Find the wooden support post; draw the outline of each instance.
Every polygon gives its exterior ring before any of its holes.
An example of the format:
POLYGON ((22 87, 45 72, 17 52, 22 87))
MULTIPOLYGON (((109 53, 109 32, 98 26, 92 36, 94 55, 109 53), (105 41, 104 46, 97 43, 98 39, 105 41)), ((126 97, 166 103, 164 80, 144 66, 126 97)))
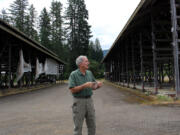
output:
POLYGON ((110 59, 110 81, 112 81, 112 61, 110 59))
POLYGON ((180 97, 180 86, 179 71, 179 53, 178 40, 177 25, 177 18, 176 9, 175 0, 170 0, 171 10, 171 16, 172 28, 172 32, 173 44, 172 42, 173 47, 174 63, 174 78, 175 84, 176 96, 179 97, 180 97))
POLYGON ((140 51, 141 65, 141 79, 142 91, 145 92, 144 85, 144 68, 143 61, 144 63, 143 58, 143 54, 142 41, 142 33, 140 33, 139 46, 140 44, 140 51))
POLYGON ((112 82, 114 82, 114 68, 113 61, 111 61, 112 71, 112 82))
POLYGON ((170 84, 172 80, 171 76, 172 78, 171 72, 172 74, 172 68, 171 70, 172 67, 170 62, 169 61, 168 68, 168 72, 169 82, 170 84))
POLYGON ((126 55, 126 73, 127 77, 126 75, 127 81, 127 86, 129 89, 129 78, 128 65, 129 67, 128 62, 128 56, 129 58, 128 53, 128 44, 125 45, 126 55))
POLYGON ((134 52, 134 48, 133 35, 131 38, 131 47, 132 51, 131 49, 132 53, 132 63, 133 77, 133 89, 135 89, 136 88, 135 83, 135 61, 134 56, 135 58, 134 52))
POLYGON ((114 61, 114 82, 116 82, 116 81, 117 77, 116 79, 117 75, 117 64, 115 58, 114 61))
POLYGON ((11 49, 12 51, 10 43, 8 41, 9 49, 9 54, 8 58, 9 56, 8 63, 8 88, 11 88, 11 78, 12 80, 11 75, 11 60, 12 58, 11 49))
POLYGON ((116 68, 117 72, 117 80, 116 80, 119 84, 119 66, 118 55, 117 58, 117 70, 116 68))
POLYGON ((117 81, 119 84, 119 64, 118 55, 117 58, 117 81))
POLYGON ((114 71, 115 80, 114 80, 116 83, 117 79, 117 62, 115 58, 114 64, 115 72, 114 71))
POLYGON ((115 78, 114 73, 115 72, 114 65, 114 61, 112 61, 112 81, 114 82, 115 79, 113 78, 115 78))
POLYGON ((105 64, 105 80, 108 80, 108 74, 109 70, 108 61, 106 61, 105 64))
POLYGON ((112 61, 112 72, 113 80, 112 80, 114 83, 115 77, 114 74, 115 76, 114 71, 115 73, 114 65, 114 61, 112 61))
POLYGON ((162 62, 161 67, 161 75, 162 85, 164 82, 164 68, 162 67, 164 67, 162 62))
POLYGON ((111 65, 109 60, 108 62, 109 71, 108 78, 109 82, 110 80, 111 69, 111 65))
POLYGON ((2 86, 2 78, 1 69, 0 72, 0 89, 2 86))
POLYGON ((157 63, 156 58, 157 60, 157 52, 155 51, 156 49, 155 37, 154 32, 154 22, 152 12, 151 14, 151 31, 152 29, 151 33, 152 39, 152 44, 153 58, 153 64, 154 78, 154 84, 155 94, 159 93, 158 92, 158 76, 157 63))
POLYGON ((107 64, 108 70, 106 71, 107 73, 107 77, 106 75, 107 80, 111 79, 109 78, 110 70, 110 66, 108 61, 107 60, 107 64))
POLYGON ((114 82, 116 82, 117 76, 117 63, 115 59, 114 60, 114 82))
POLYGON ((121 60, 119 56, 119 85, 121 82, 121 60))
POLYGON ((117 81, 116 80, 116 70, 115 63, 115 59, 113 62, 113 82, 117 81))
POLYGON ((112 83, 113 77, 113 67, 112 60, 110 61, 111 63, 111 74, 110 79, 112 83))
POLYGON ((163 74, 162 76, 163 73, 162 64, 163 63, 159 64, 159 82, 158 80, 159 84, 159 88, 161 89, 162 88, 163 80, 163 74))
POLYGON ((121 71, 122 73, 121 68, 121 63, 122 65, 121 56, 121 50, 119 46, 119 59, 118 57, 119 63, 119 82, 120 84, 122 79, 121 76, 121 71))
POLYGON ((122 54, 121 60, 121 64, 122 62, 121 67, 121 75, 123 86, 124 88, 124 83, 125 79, 124 74, 124 64, 125 66, 124 61, 124 56, 125 54, 123 48, 125 46, 122 46, 121 51, 121 56, 122 54))

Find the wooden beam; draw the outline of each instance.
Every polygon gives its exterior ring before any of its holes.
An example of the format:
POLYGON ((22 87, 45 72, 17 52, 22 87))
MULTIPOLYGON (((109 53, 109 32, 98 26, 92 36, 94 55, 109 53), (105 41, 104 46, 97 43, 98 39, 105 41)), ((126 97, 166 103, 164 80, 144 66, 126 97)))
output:
POLYGON ((136 84, 135 81, 135 60, 134 49, 134 45, 133 36, 131 34, 131 45, 132 59, 132 64, 133 78, 133 88, 135 89, 136 88, 135 85, 136 84))
POLYGON ((127 42, 125 46, 126 58, 126 73, 127 77, 126 75, 127 83, 127 87, 129 87, 129 70, 128 72, 129 67, 128 62, 129 62, 128 55, 129 57, 128 50, 128 46, 127 42))
POLYGON ((142 40, 142 33, 140 33, 139 38, 140 51, 141 65, 141 83, 142 87, 141 85, 142 89, 143 93, 145 91, 144 86, 144 67, 143 63, 144 65, 143 54, 142 40))
POLYGON ((170 0, 171 11, 171 15, 172 29, 172 36, 173 40, 172 44, 173 46, 174 62, 174 72, 175 70, 174 75, 175 84, 176 96, 179 97, 180 97, 180 85, 179 70, 179 60, 178 62, 179 56, 178 40, 177 27, 176 11, 175 0, 170 0))
POLYGON ((151 12, 151 33, 152 43, 152 47, 153 51, 152 49, 153 53, 153 64, 154 78, 154 84, 155 94, 159 93, 158 92, 158 77, 157 62, 156 60, 157 56, 157 52, 155 51, 156 49, 156 43, 155 42, 156 38, 155 40, 154 29, 154 24, 153 15, 151 12))
POLYGON ((8 44, 9 52, 9 56, 8 65, 9 63, 8 70, 8 88, 11 88, 11 61, 12 57, 11 50, 12 52, 11 44, 8 44))

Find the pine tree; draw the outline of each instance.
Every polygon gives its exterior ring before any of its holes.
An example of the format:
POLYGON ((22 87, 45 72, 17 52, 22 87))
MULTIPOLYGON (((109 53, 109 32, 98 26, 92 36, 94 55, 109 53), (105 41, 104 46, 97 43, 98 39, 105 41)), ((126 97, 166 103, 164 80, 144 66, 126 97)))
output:
POLYGON ((103 56, 103 54, 99 39, 97 37, 95 41, 96 42, 90 41, 89 48, 89 59, 90 63, 91 63, 89 67, 90 69, 93 73, 96 78, 102 78, 103 76, 104 70, 104 66, 99 62, 102 60, 103 56))
POLYGON ((25 29, 25 33, 32 39, 36 39, 34 40, 39 41, 38 34, 37 30, 36 29, 35 22, 36 24, 37 18, 36 19, 37 12, 35 10, 34 6, 32 5, 31 5, 28 10, 29 10, 29 12, 27 16, 26 15, 25 29))
POLYGON ((2 9, 1 11, 0 18, 6 22, 9 23, 10 22, 8 14, 5 9, 2 9))
POLYGON ((86 6, 84 0, 80 0, 79 3, 80 6, 78 8, 78 34, 79 42, 81 45, 81 49, 80 47, 81 53, 86 55, 88 54, 88 50, 89 40, 91 36, 90 33, 91 33, 90 30, 90 26, 88 24, 88 11, 86 10, 86 6))
POLYGON ((24 28, 24 32, 29 38, 30 36, 30 16, 28 15, 25 16, 24 28))
POLYGON ((56 2, 53 0, 51 4, 51 9, 50 13, 51 19, 51 47, 54 52, 60 57, 63 57, 63 31, 62 24, 63 22, 62 17, 61 13, 62 15, 62 5, 61 3, 56 1, 56 2))
POLYGON ((89 59, 93 59, 93 55, 95 52, 93 48, 94 48, 94 43, 95 42, 91 41, 89 43, 88 55, 89 59))
POLYGON ((25 32, 25 19, 27 19, 26 16, 27 14, 28 0, 16 0, 10 5, 10 9, 9 10, 11 15, 11 19, 13 23, 14 26, 20 30, 20 31, 25 32))
POLYGON ((69 66, 72 68, 69 70, 73 70, 76 68, 75 64, 75 60, 77 56, 82 55, 88 55, 88 50, 89 40, 91 36, 90 33, 90 27, 88 24, 88 13, 84 0, 68 0, 68 7, 66 11, 67 28, 68 43, 71 53, 71 55, 69 63, 73 64, 69 66))
POLYGON ((95 60, 95 61, 100 62, 102 60, 103 56, 103 52, 101 47, 100 42, 98 38, 96 38, 94 43, 92 40, 89 45, 89 55, 90 59, 95 60))
POLYGON ((101 47, 100 42, 98 38, 96 38, 95 43, 95 47, 94 47, 96 58, 95 57, 96 61, 100 62, 103 58, 103 52, 101 47))
POLYGON ((50 18, 49 14, 46 9, 47 8, 44 8, 41 13, 40 18, 40 40, 41 44, 50 49, 51 49, 50 46, 50 33, 51 29, 50 24, 50 18))

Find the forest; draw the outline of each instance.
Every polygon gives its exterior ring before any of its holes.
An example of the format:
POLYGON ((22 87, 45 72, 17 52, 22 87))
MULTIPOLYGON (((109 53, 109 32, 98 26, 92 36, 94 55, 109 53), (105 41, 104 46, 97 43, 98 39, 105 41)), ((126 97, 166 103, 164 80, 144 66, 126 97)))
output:
POLYGON ((62 60, 67 63, 65 66, 64 79, 68 79, 70 73, 78 67, 75 64, 75 60, 79 55, 83 55, 87 56, 90 62, 89 68, 93 73, 96 78, 102 78, 104 73, 104 66, 100 63, 103 57, 103 52, 98 38, 95 38, 95 41, 91 40, 93 36, 91 32, 91 27, 88 22, 88 10, 86 9, 86 5, 84 0, 67 0, 67 8, 63 7, 63 4, 59 1, 52 0, 51 5, 49 8, 49 11, 44 7, 39 14, 32 3, 30 6, 28 0, 15 0, 8 6, 10 7, 5 7, 1 10, 0 14, 0 18, 12 26, 17 28, 19 30, 24 33, 30 38, 36 41, 47 48, 54 52, 62 60))

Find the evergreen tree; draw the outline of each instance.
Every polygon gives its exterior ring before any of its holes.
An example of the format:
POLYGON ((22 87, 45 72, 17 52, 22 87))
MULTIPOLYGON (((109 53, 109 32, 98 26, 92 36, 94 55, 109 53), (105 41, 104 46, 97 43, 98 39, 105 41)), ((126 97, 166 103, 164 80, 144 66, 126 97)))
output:
POLYGON ((25 19, 27 19, 26 16, 27 14, 28 0, 16 0, 10 5, 10 9, 9 10, 11 15, 11 19, 13 23, 14 26, 20 30, 20 31, 25 32, 25 19))
POLYGON ((103 59, 103 52, 101 47, 100 42, 98 38, 96 38, 95 43, 94 49, 95 51, 95 60, 99 62, 103 59))
POLYGON ((88 24, 88 13, 84 0, 68 0, 68 7, 66 11, 67 28, 67 35, 68 43, 71 53, 70 59, 69 63, 71 63, 70 68, 70 70, 74 70, 76 68, 75 64, 75 60, 77 56, 82 55, 88 55, 88 51, 89 39, 91 37, 90 32, 90 27, 88 24))
POLYGON ((90 69, 93 73, 96 78, 102 78, 103 76, 104 70, 104 66, 99 62, 102 60, 103 56, 103 54, 99 40, 99 39, 96 38, 95 42, 91 41, 90 40, 89 49, 89 55, 88 55, 90 63, 91 63, 89 67, 90 69))
POLYGON ((9 23, 10 22, 9 17, 5 9, 2 9, 1 11, 0 18, 6 22, 9 23))
POLYGON ((51 4, 51 9, 50 13, 51 19, 51 48, 59 57, 63 58, 63 54, 64 50, 62 42, 63 41, 62 37, 63 39, 63 35, 62 22, 63 24, 62 18, 62 14, 61 16, 62 10, 62 5, 61 3, 56 1, 56 2, 53 0, 51 4))
POLYGON ((90 59, 94 59, 93 56, 93 55, 95 52, 94 48, 93 50, 94 46, 94 42, 92 41, 90 41, 89 46, 88 52, 88 56, 90 59))
POLYGON ((98 62, 100 62, 103 58, 103 52, 101 47, 100 42, 98 38, 96 38, 95 41, 95 43, 91 41, 89 45, 89 55, 90 59, 94 60, 98 62))
POLYGON ((28 36, 30 37, 30 16, 28 15, 25 16, 25 20, 24 25, 25 23, 24 28, 24 33, 28 36))
POLYGON ((51 32, 50 34, 51 29, 50 22, 50 18, 49 14, 46 9, 47 8, 44 8, 41 13, 40 18, 40 40, 41 44, 50 49, 50 36, 51 32))
POLYGON ((37 20, 37 17, 36 19, 37 12, 36 12, 34 7, 32 4, 28 10, 29 10, 29 14, 26 16, 25 29, 25 33, 32 39, 36 39, 34 40, 39 41, 38 35, 35 24, 37 20))

